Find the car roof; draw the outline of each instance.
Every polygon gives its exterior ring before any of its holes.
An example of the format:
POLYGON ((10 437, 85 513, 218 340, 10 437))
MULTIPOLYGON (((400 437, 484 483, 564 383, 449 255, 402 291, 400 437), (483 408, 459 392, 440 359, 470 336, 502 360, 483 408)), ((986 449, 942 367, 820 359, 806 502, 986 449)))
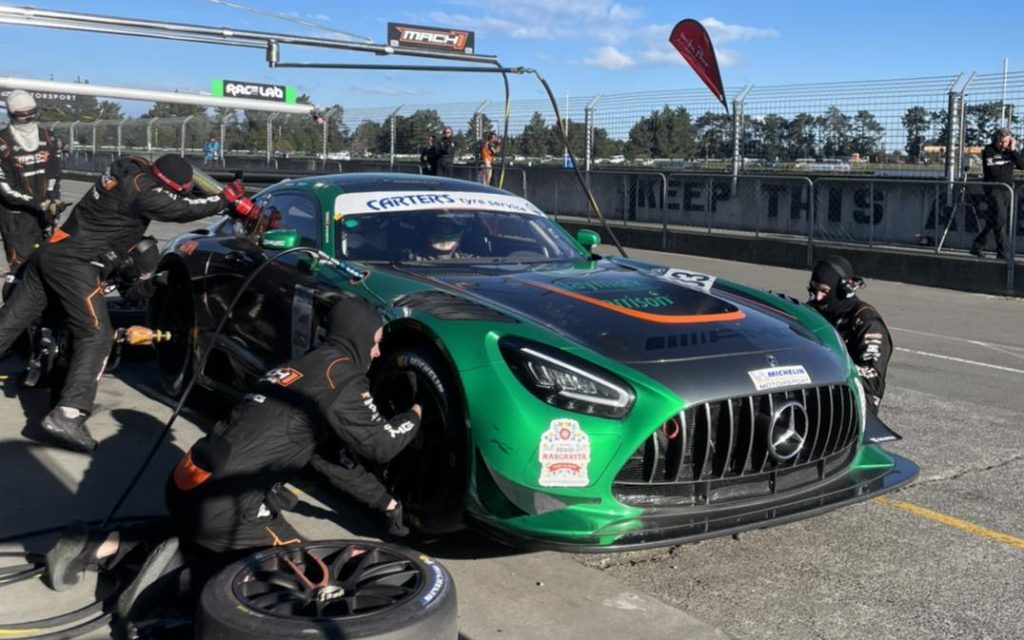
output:
POLYGON ((280 189, 309 188, 326 184, 336 187, 343 193, 349 193, 379 191, 455 191, 514 195, 504 190, 469 181, 443 177, 412 174, 380 173, 350 173, 309 176, 282 181, 269 189, 275 191, 280 189))

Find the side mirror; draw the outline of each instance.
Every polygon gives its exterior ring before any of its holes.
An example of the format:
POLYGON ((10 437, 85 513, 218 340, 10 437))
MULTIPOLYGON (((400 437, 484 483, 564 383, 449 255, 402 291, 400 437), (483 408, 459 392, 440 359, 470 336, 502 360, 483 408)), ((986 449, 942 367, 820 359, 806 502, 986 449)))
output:
POLYGON ((259 243, 260 247, 264 249, 277 250, 285 250, 293 248, 300 244, 300 237, 298 231, 294 229, 272 229, 264 232, 260 238, 259 243))
POLYGON ((588 252, 591 252, 593 247, 598 244, 600 244, 600 237, 598 233, 592 230, 586 229, 581 229, 577 231, 576 238, 577 242, 588 252))

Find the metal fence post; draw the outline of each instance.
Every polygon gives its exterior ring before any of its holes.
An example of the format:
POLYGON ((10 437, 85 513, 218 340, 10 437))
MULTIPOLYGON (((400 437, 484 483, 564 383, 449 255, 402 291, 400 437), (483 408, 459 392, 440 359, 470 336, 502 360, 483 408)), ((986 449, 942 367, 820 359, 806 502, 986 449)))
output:
POLYGON ((588 102, 584 109, 585 127, 585 171, 587 174, 589 187, 589 175, 591 168, 593 153, 594 125, 594 117, 595 107, 602 97, 601 95, 597 95, 588 102))
POLYGON ((328 150, 328 130, 330 118, 340 110, 336 107, 333 107, 324 112, 322 117, 323 121, 322 128, 322 170, 326 171, 326 165, 328 150))
POLYGON ((81 122, 76 120, 71 123, 69 131, 70 142, 70 146, 69 153, 74 154, 76 150, 75 127, 81 122))
POLYGON ((485 132, 483 130, 483 117, 485 108, 490 104, 490 100, 484 100, 477 108, 474 112, 474 133, 476 141, 482 140, 485 132))
POLYGON ((273 155, 273 121, 281 112, 274 112, 269 115, 267 120, 266 127, 267 150, 266 151, 266 164, 269 168, 271 166, 273 155))
POLYGON ((123 118, 118 121, 116 135, 116 152, 118 157, 120 157, 122 152, 123 140, 123 128, 124 124, 128 121, 128 118, 123 118))
POLYGON ((959 138, 957 130, 960 122, 960 109, 962 105, 962 95, 952 90, 948 94, 946 125, 947 129, 945 143, 944 177, 946 184, 946 203, 948 207, 952 207, 954 198, 954 186, 957 176, 955 147, 959 138))
POLYGON ((153 141, 152 132, 154 124, 160 119, 158 118, 150 118, 147 123, 146 137, 147 151, 148 158, 152 161, 152 151, 153 141))
POLYGON ((184 118, 181 123, 181 157, 185 157, 186 137, 187 123, 195 117, 194 115, 189 115, 184 118))
POLYGON ((741 140, 743 124, 743 102, 748 94, 752 89, 754 85, 748 85, 733 99, 733 138, 732 161, 731 176, 732 174, 731 191, 732 197, 735 197, 742 158, 741 140))
POLYGON ((394 172, 396 137, 396 126, 397 114, 404 105, 400 105, 388 117, 390 124, 390 139, 389 162, 389 171, 394 172))
POLYGON ((805 178, 808 180, 809 198, 808 231, 807 261, 806 265, 809 269, 813 264, 814 244, 814 234, 817 214, 818 184, 816 180, 813 181, 809 178, 805 178))
POLYGON ((97 126, 103 122, 103 120, 95 120, 92 124, 91 139, 92 137, 92 152, 94 158, 97 151, 97 126))
POLYGON ((226 127, 228 122, 233 121, 237 122, 237 117, 234 111, 230 111, 225 113, 220 123, 219 129, 220 137, 220 163, 222 167, 226 167, 226 159, 225 157, 227 149, 226 144, 226 127))

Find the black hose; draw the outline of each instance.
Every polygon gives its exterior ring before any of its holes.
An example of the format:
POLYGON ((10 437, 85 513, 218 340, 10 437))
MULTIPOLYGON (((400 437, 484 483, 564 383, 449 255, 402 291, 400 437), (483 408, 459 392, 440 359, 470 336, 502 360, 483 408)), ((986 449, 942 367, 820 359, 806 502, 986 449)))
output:
MULTIPOLYGON (((68 640, 78 637, 107 625, 112 618, 112 613, 104 613, 72 627, 48 633, 37 635, 20 635, 14 636, 19 640, 68 640)), ((0 629, 1 633, 5 629, 0 629)))
POLYGON ((5 573, 0 579, 0 587, 24 581, 41 576, 46 568, 37 564, 27 564, 25 565, 19 565, 17 571, 10 571, 5 573))
POLYGON ((109 512, 101 524, 101 528, 105 528, 115 516, 142 476, 157 453, 182 409, 204 368, 212 349, 237 303, 255 278, 267 267, 281 257, 294 253, 313 251, 307 247, 296 247, 280 252, 254 270, 243 282, 227 308, 210 340, 210 347, 206 349, 195 369, 196 374, 192 376, 182 395, 156 441, 137 471, 109 512))
POLYGON ((622 256, 628 258, 627 254, 602 214, 594 196, 587 186, 570 147, 567 133, 557 105, 557 101, 546 80, 534 69, 528 69, 525 71, 535 75, 547 93, 554 111, 560 136, 572 164, 573 171, 587 198, 589 204, 597 216, 605 230, 622 256))
POLYGON ((195 368, 196 374, 192 376, 175 408, 156 441, 143 462, 101 524, 101 528, 106 528, 115 516, 148 467, 166 438, 200 376, 212 351, 213 347, 231 315, 235 306, 258 275, 267 267, 286 255, 303 252, 319 259, 327 259, 333 265, 350 275, 357 272, 346 264, 330 257, 313 248, 303 246, 287 249, 278 253, 259 266, 244 280, 225 311, 209 341, 210 345, 203 354, 195 368))

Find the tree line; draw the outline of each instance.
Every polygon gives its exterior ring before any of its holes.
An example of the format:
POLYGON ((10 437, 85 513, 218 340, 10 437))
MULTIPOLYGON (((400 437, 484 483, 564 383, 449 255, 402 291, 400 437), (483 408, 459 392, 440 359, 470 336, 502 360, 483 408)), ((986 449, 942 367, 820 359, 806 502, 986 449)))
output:
MULTIPOLYGON (((899 150, 886 143, 887 129, 870 110, 862 109, 848 114, 833 105, 818 115, 802 112, 788 118, 774 113, 745 117, 740 139, 741 155, 789 162, 803 158, 847 158, 856 153, 865 159, 881 156, 898 156, 908 162, 926 161, 928 148, 945 146, 948 130, 946 109, 933 111, 919 105, 908 108, 900 118, 904 143, 899 150)), ((665 106, 639 118, 630 128, 625 140, 613 139, 604 127, 593 128, 592 152, 595 159, 621 155, 630 160, 653 158, 690 159, 729 159, 733 151, 732 116, 708 111, 694 118, 685 107, 665 106)), ((157 102, 140 117, 168 119, 192 116, 186 128, 185 146, 198 149, 211 133, 218 137, 224 124, 226 151, 265 151, 269 113, 157 102)), ((491 131, 503 133, 485 113, 464 123, 444 122, 436 109, 423 109, 394 118, 394 149, 397 154, 416 155, 427 144, 428 136, 439 135, 444 125, 454 128, 460 155, 475 153, 476 141, 491 131)), ((328 124, 328 152, 349 151, 355 156, 388 154, 392 147, 391 121, 363 121, 350 127, 339 104, 328 124)), ((41 106, 41 121, 80 122, 86 125, 76 130, 76 145, 91 145, 91 121, 117 121, 125 117, 120 103, 80 95, 73 104, 41 106)), ((555 122, 535 111, 525 125, 504 141, 506 154, 535 158, 560 157, 565 150, 555 122)), ((307 117, 278 115, 272 120, 274 147, 276 152, 315 155, 321 151, 323 130, 307 117)), ((965 138, 967 146, 984 146, 1000 120, 1003 107, 998 100, 965 106, 965 138)), ((153 127, 155 147, 177 147, 181 143, 179 126, 172 121, 158 122, 153 127)), ((566 122, 570 149, 579 158, 585 153, 585 124, 568 118, 566 122)), ((134 125, 122 129, 122 144, 127 147, 146 147, 146 127, 134 125)), ((116 129, 111 126, 97 129, 98 145, 112 145, 116 129)), ((302 95, 296 101, 311 105, 310 96, 302 95)))

